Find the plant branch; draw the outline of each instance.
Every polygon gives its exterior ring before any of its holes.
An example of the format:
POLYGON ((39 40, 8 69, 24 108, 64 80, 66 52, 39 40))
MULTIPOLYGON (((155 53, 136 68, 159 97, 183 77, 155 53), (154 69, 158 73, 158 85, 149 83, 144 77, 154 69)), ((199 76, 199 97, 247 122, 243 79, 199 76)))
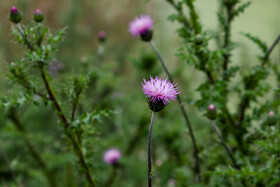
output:
MULTIPOLYGON (((226 7, 227 18, 226 25, 225 24, 224 29, 225 35, 223 48, 226 49, 229 47, 230 41, 231 29, 232 13, 232 9, 230 7, 226 7)), ((230 55, 227 51, 224 55, 223 64, 223 68, 225 72, 228 68, 228 66, 230 55)))
POLYGON ((262 63, 262 66, 264 66, 267 62, 269 58, 270 55, 277 44, 280 40, 280 34, 273 43, 267 52, 262 63))
POLYGON ((232 161, 233 165, 236 169, 240 170, 240 168, 237 164, 233 156, 226 143, 222 137, 222 136, 217 126, 215 121, 212 121, 211 123, 213 128, 215 131, 222 144, 227 152, 228 155, 232 161))
POLYGON ((62 123, 66 134, 70 140, 73 146, 75 152, 79 159, 79 162, 82 168, 85 170, 86 178, 90 186, 94 187, 95 185, 91 177, 90 170, 85 160, 84 156, 80 147, 76 139, 68 132, 68 128, 70 125, 61 108, 56 98, 53 90, 49 83, 48 75, 47 74, 43 66, 40 66, 39 69, 46 88, 49 95, 49 97, 53 104, 55 109, 56 109, 56 112, 62 123))
POLYGON ((28 40, 27 40, 26 36, 25 36, 23 31, 20 25, 21 24, 16 24, 18 30, 20 34, 24 41, 24 45, 25 43, 31 52, 32 51, 34 50, 32 46, 28 40))
MULTIPOLYGON (((177 100, 179 104, 180 108, 182 112, 188 128, 192 141, 194 151, 195 163, 195 174, 198 179, 199 183, 201 181, 200 170, 199 158, 198 153, 198 149, 196 144, 196 140, 193 132, 192 127, 187 114, 184 108, 184 107, 183 103, 179 94, 177 96, 177 100)), ((150 44, 153 49, 154 50, 162 65, 170 81, 173 83, 173 80, 166 66, 164 61, 158 51, 158 50, 152 40, 150 43, 150 44)))
POLYGON ((112 186, 112 185, 117 174, 117 169, 114 165, 113 168, 113 169, 111 173, 104 186, 104 187, 108 187, 112 186))

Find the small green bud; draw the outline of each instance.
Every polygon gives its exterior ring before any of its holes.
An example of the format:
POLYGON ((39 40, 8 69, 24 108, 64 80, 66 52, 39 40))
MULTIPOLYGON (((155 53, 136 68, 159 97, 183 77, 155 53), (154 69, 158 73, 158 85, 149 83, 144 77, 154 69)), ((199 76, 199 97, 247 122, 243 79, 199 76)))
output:
POLYGON ((275 125, 277 122, 277 118, 274 112, 272 111, 271 110, 268 114, 268 116, 265 122, 266 125, 271 126, 275 125))
POLYGON ((22 15, 14 5, 11 9, 9 17, 9 20, 13 22, 14 23, 19 23, 22 19, 22 15))

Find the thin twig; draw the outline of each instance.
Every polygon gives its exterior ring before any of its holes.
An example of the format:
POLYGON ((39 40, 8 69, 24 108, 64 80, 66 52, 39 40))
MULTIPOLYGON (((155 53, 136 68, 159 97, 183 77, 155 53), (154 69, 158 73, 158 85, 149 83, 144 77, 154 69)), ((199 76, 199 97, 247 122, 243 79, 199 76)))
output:
POLYGON ((232 161, 233 164, 235 168, 239 170, 240 168, 237 164, 233 156, 226 143, 222 137, 222 136, 217 126, 215 121, 212 121, 211 123, 213 128, 218 136, 218 137, 220 140, 222 144, 226 150, 229 156, 232 161))
MULTIPOLYGON (((187 114, 184 108, 184 106, 181 98, 179 94, 177 96, 177 100, 179 104, 180 108, 182 112, 188 128, 192 141, 193 145, 195 161, 195 173, 197 177, 199 182, 201 181, 200 171, 200 167, 198 153, 198 149, 196 144, 196 140, 193 132, 192 127, 187 114)), ((173 83, 173 80, 165 64, 165 63, 155 45, 152 40, 151 42, 150 40, 150 44, 153 49, 158 57, 170 81, 173 83)))
POLYGON ((267 62, 271 53, 277 44, 280 40, 280 34, 273 43, 267 52, 262 63, 262 66, 264 66, 267 62))
POLYGON ((21 24, 16 24, 18 30, 24 41, 24 42, 31 51, 33 51, 34 50, 32 46, 28 40, 27 40, 26 36, 25 36, 23 31, 20 25, 21 24))

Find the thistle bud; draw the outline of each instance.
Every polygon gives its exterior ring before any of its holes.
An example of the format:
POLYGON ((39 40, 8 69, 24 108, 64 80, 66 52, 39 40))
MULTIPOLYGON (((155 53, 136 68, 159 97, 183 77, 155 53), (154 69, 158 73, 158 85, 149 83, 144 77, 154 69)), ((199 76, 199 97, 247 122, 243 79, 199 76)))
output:
POLYGON ((39 9, 36 9, 36 10, 33 17, 34 21, 38 23, 42 22, 44 19, 44 15, 42 13, 39 9))
POLYGON ((265 122, 266 125, 271 126, 275 125, 277 122, 277 118, 274 112, 272 111, 271 110, 268 114, 268 116, 265 122))
POLYGON ((214 120, 216 117, 216 109, 214 105, 215 104, 210 104, 208 108, 207 115, 208 118, 212 120, 214 120))
POLYGON ((10 11, 9 20, 13 22, 14 23, 19 23, 22 19, 22 15, 15 6, 13 6, 10 11))
POLYGON ((158 112, 165 108, 165 106, 167 106, 162 100, 158 100, 154 101, 150 99, 148 99, 148 105, 151 110, 155 112, 158 112))
POLYGON ((98 35, 99 40, 100 42, 104 42, 106 39, 106 32, 104 31, 100 31, 98 35))

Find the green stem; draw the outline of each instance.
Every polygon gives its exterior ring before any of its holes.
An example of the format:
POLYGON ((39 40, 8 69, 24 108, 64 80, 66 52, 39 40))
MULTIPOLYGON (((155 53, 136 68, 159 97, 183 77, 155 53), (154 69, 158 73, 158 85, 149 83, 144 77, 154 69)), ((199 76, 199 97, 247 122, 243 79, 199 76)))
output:
MULTIPOLYGON (((198 149, 196 144, 196 140, 193 132, 192 127, 187 114, 184 108, 184 106, 181 98, 179 94, 177 96, 177 100, 179 104, 181 110, 187 125, 192 141, 194 152, 195 162, 195 166, 194 171, 195 169, 195 174, 199 182, 201 181, 200 166, 199 162, 198 149)), ((150 44, 153 49, 154 50, 162 65, 170 81, 173 83, 173 80, 170 73, 169 72, 165 64, 165 63, 155 45, 152 40, 151 42, 150 40, 150 44)))
POLYGON ((221 142, 228 154, 228 155, 232 161, 233 165, 236 169, 240 170, 240 168, 237 164, 231 152, 226 143, 222 137, 222 136, 217 126, 215 121, 212 121, 212 126, 221 142))
POLYGON ((39 66, 39 71, 40 69, 41 75, 48 93, 49 97, 53 104, 56 112, 63 125, 66 135, 67 135, 71 142, 74 150, 79 159, 79 162, 81 166, 85 171, 86 178, 90 186, 94 187, 95 185, 93 179, 92 181, 90 170, 85 160, 84 156, 80 147, 76 139, 68 132, 68 128, 70 125, 61 108, 56 98, 53 90, 49 82, 48 76, 43 66, 39 66))
POLYGON ((53 173, 49 171, 39 152, 36 150, 34 146, 31 142, 26 133, 26 130, 23 125, 14 111, 12 111, 9 115, 10 120, 13 122, 17 129, 17 130, 23 134, 24 142, 33 158, 37 163, 45 175, 48 181, 50 187, 56 187, 58 186, 55 178, 53 175, 53 173))
POLYGON ((152 131, 154 122, 155 112, 153 112, 152 115, 150 125, 148 139, 148 186, 151 187, 152 187, 152 180, 151 171, 152 167, 151 156, 151 148, 152 144, 151 146, 152 136, 152 131))
POLYGON ((271 53, 277 44, 280 40, 280 34, 273 43, 267 52, 262 63, 262 66, 264 66, 267 62, 271 53))
POLYGON ((112 186, 113 183, 115 178, 116 178, 117 173, 117 169, 114 165, 113 168, 113 169, 111 173, 104 186, 104 187, 108 187, 112 186))

